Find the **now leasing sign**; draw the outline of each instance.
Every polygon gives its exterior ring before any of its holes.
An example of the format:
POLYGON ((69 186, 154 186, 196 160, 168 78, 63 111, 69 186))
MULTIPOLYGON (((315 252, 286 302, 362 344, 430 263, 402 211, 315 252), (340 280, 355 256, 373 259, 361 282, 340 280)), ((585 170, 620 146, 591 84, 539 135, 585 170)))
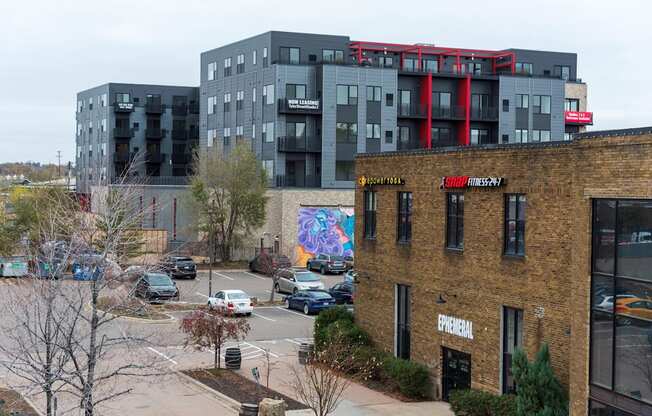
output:
POLYGON ((301 99, 288 99, 287 104, 289 109, 298 110, 319 110, 319 106, 320 102, 319 100, 301 99))
POLYGON ((463 319, 441 314, 438 314, 438 331, 454 335, 468 339, 473 340, 473 323, 469 321, 463 319))

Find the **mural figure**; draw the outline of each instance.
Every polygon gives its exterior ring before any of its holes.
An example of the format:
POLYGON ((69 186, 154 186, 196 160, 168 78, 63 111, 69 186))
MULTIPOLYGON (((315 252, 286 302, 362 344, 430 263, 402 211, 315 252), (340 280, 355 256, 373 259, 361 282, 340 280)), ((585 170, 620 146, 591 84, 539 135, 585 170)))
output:
POLYGON ((354 257, 354 208, 300 208, 298 214, 298 230, 296 252, 296 262, 300 265, 305 265, 307 260, 319 254, 330 254, 354 257))

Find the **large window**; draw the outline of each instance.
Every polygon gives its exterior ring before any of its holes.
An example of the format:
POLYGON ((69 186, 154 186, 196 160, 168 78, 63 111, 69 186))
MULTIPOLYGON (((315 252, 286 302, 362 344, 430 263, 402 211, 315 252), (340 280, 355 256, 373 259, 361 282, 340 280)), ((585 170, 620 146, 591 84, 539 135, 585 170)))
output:
POLYGON ((296 64, 300 64, 300 48, 294 47, 280 47, 280 58, 282 63, 296 64))
POLYGON ((451 92, 433 92, 433 101, 432 99, 433 106, 433 110, 432 112, 434 117, 450 117, 451 113, 451 92))
POLYGON ((286 84, 286 97, 290 99, 306 99, 306 84, 286 84))
POLYGON ((464 193, 447 193, 447 202, 446 207, 447 211, 446 234, 446 247, 449 248, 462 250, 464 247, 464 224, 463 220, 464 214, 464 193))
POLYGON ((579 99, 575 99, 567 98, 565 100, 565 111, 579 111, 579 99))
POLYGON ((244 96, 244 91, 242 90, 236 92, 236 111, 241 110, 243 110, 244 96))
POLYGON ((470 132, 470 140, 471 144, 484 144, 489 143, 489 131, 486 129, 471 129, 470 132))
POLYGON ((210 114, 214 114, 217 102, 217 97, 215 96, 211 96, 207 98, 207 113, 210 114))
POLYGON ((528 108, 529 106, 529 95, 525 94, 517 94, 516 97, 516 108, 528 108))
POLYGON ((369 239, 375 239, 376 235, 376 219, 377 199, 377 195, 375 191, 365 191, 364 194, 364 238, 369 239))
POLYGON ((515 71, 516 73, 527 74, 532 74, 533 70, 532 64, 531 63, 517 62, 515 65, 515 71))
POLYGON ((590 383, 595 385, 652 405, 652 201, 598 199, 593 202, 592 265, 590 383))
POLYGON ((518 143, 527 143, 528 141, 528 130, 526 129, 516 129, 515 132, 515 142, 518 143))
POLYGON ((502 391, 506 394, 516 394, 516 388, 511 368, 513 355, 517 349, 522 348, 523 344, 523 310, 503 307, 503 322, 502 351, 503 355, 502 360, 502 391))
POLYGON ((230 76, 232 72, 231 73, 232 63, 232 58, 230 57, 224 59, 224 76, 230 76))
POLYGON ((262 124, 262 137, 263 141, 269 143, 274 142, 274 122, 268 122, 262 124))
POLYGON ((225 113, 228 112, 230 112, 231 94, 229 93, 225 93, 224 96, 224 107, 223 109, 225 113))
POLYGON ((357 86, 353 85, 337 85, 337 105, 357 105, 358 91, 357 86))
POLYGON ((238 74, 243 73, 244 73, 245 67, 245 58, 244 54, 238 54, 236 58, 237 68, 236 66, 236 71, 238 74))
POLYGON ((213 80, 217 77, 215 77, 217 69, 217 64, 216 62, 212 62, 207 64, 207 78, 210 82, 210 80, 213 80))
POLYGON ((558 65, 554 67, 554 74, 564 80, 569 80, 571 77, 571 68, 570 66, 562 65, 558 65))
POLYGON ((324 49, 322 52, 322 61, 328 63, 343 63, 344 61, 344 54, 343 50, 324 49))
POLYGON ((366 138, 369 139, 380 139, 381 133, 381 131, 380 124, 367 123, 366 126, 366 138))
POLYGON ((274 103, 275 96, 274 93, 274 84, 263 85, 263 103, 267 105, 275 104, 274 103))
POLYGON ((426 72, 437 73, 438 71, 438 61, 433 59, 423 59, 422 62, 422 71, 426 72))
POLYGON ((338 160, 336 163, 336 181, 354 181, 354 166, 353 161, 342 161, 338 160))
POLYGON ((531 137, 532 142, 549 142, 551 139, 551 134, 550 130, 532 130, 532 139, 531 137))
POLYGON ((434 127, 431 129, 432 135, 432 141, 433 145, 439 144, 444 145, 452 144, 451 141, 451 137, 450 128, 434 127))
POLYGON ((336 141, 342 143, 357 143, 357 136, 358 132, 357 127, 357 123, 350 123, 336 122, 336 141))
POLYGON ((508 255, 516 255, 523 256, 525 253, 525 218, 526 196, 522 194, 507 194, 505 198, 505 224, 504 235, 504 253, 508 255))
POLYGON ((411 241, 412 207, 412 192, 398 192, 398 207, 397 214, 398 212, 397 223, 397 241, 404 243, 411 241))
POLYGON ((399 115, 409 115, 411 107, 411 90, 398 90, 399 104, 399 115))
POLYGON ((288 122, 286 125, 286 132, 288 137, 299 138, 305 138, 306 132, 306 122, 288 122))
POLYGON ((381 100, 381 87, 379 86, 367 86, 367 101, 372 102, 380 102, 381 100))
POLYGON ((538 114, 550 114, 551 110, 551 96, 547 95, 533 95, 533 113, 538 114))
POLYGON ((403 61, 403 70, 412 72, 416 71, 416 69, 417 59, 411 58, 405 58, 403 61))

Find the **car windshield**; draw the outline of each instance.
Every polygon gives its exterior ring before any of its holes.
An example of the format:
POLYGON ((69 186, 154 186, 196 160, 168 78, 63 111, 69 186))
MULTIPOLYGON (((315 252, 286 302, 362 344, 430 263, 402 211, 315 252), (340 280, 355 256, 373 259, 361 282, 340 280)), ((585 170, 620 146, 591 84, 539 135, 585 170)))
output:
POLYGON ((248 299, 248 296, 243 292, 230 292, 232 293, 227 293, 228 299, 237 300, 248 299))
POLYGON ((330 256, 331 261, 344 261, 344 258, 341 256, 330 256))
POLYGON ((171 286, 174 284, 173 283, 170 278, 166 275, 162 274, 148 274, 147 277, 148 282, 153 286, 171 286))
POLYGON ((308 272, 303 272, 305 273, 296 273, 295 276, 297 281, 300 282, 310 282, 319 281, 319 277, 316 275, 312 273, 308 272))
POLYGON ((326 292, 316 291, 312 291, 314 292, 308 292, 310 297, 318 299, 324 299, 331 298, 330 294, 326 292))

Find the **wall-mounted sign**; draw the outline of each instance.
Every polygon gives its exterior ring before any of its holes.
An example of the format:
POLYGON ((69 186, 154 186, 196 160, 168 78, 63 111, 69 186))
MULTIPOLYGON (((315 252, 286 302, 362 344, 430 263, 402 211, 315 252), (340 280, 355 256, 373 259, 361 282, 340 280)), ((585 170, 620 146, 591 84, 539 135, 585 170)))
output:
POLYGON ((565 115, 565 123, 584 124, 593 124, 593 113, 591 112, 567 111, 563 114, 565 115))
POLYGON ((448 176, 441 178, 440 189, 454 189, 477 188, 489 188, 500 187, 505 184, 505 179, 501 177, 481 177, 459 176, 448 176))
POLYGON ((116 102, 118 110, 124 110, 129 111, 133 110, 133 108, 134 104, 129 102, 118 102, 117 104, 116 102))
POLYGON ((373 177, 361 176, 358 178, 358 182, 361 187, 375 185, 405 185, 405 180, 400 177, 373 177))
POLYGON ((473 323, 469 321, 463 319, 441 314, 438 314, 438 331, 454 335, 468 339, 473 340, 473 323))
POLYGON ((303 99, 288 99, 287 101, 288 109, 299 110, 319 110, 320 102, 319 100, 303 99))

